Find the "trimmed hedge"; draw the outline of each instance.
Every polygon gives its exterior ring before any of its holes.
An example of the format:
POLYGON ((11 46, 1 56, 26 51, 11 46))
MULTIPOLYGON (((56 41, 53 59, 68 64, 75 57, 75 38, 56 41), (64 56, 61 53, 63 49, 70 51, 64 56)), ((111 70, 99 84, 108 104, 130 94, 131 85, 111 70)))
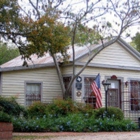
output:
POLYGON ((83 113, 87 113, 87 112, 91 114, 92 116, 93 112, 94 112, 92 107, 88 105, 82 104, 84 103, 79 103, 75 102, 70 99, 65 100, 61 99, 55 99, 57 100, 53 100, 53 102, 49 104, 47 104, 39 102, 35 102, 30 106, 27 108, 27 111, 28 117, 41 117, 45 115, 47 115, 47 116, 51 114, 52 115, 55 117, 61 116, 65 116, 69 114, 70 113, 76 113, 80 112, 83 113))
POLYGON ((120 108, 112 107, 108 107, 107 109, 107 113, 104 106, 103 108, 101 108, 95 111, 95 117, 96 119, 100 118, 104 119, 105 118, 112 118, 116 120, 123 120, 124 119, 124 115, 122 110, 120 108))
POLYGON ((89 132, 110 131, 128 131, 137 130, 138 126, 136 124, 129 120, 125 120, 123 114, 123 112, 118 108, 108 107, 108 112, 105 112, 105 108, 102 108, 94 110, 93 111, 92 107, 84 104, 75 102, 71 100, 60 100, 62 99, 55 100, 50 104, 45 104, 40 102, 36 102, 30 106, 26 109, 22 108, 16 101, 15 98, 6 98, 0 97, 0 121, 7 122, 11 122, 11 116, 7 115, 9 114, 12 115, 12 121, 14 129, 14 131, 23 132, 42 132, 46 131, 51 132, 49 131, 56 132, 62 131, 81 132, 89 132), (26 116, 20 116, 20 113, 22 113, 26 116), (8 112, 8 114, 7 114, 4 112, 8 112))
POLYGON ((2 111, 0 111, 0 122, 12 122, 11 116, 10 116, 6 113, 5 113, 2 111))
POLYGON ((37 101, 38 102, 35 102, 27 108, 27 112, 26 113, 28 114, 24 114, 29 116, 27 117, 38 117, 36 116, 41 117, 47 113, 45 113, 46 111, 46 106, 48 105, 41 102, 37 101))
POLYGON ((45 131, 50 132, 68 132, 66 131, 73 132, 93 132, 112 131, 133 131, 138 129, 136 128, 138 128, 136 124, 129 120, 115 120, 111 118, 107 118, 101 119, 102 118, 95 119, 94 116, 90 116, 89 114, 85 114, 85 115, 81 113, 73 113, 75 114, 70 114, 66 116, 63 116, 55 117, 51 115, 49 116, 44 116, 40 118, 27 119, 23 118, 14 118, 13 121, 14 131, 27 132, 41 132, 45 131))
POLYGON ((23 107, 17 103, 15 98, 13 97, 7 98, 0 96, 0 110, 10 115, 15 116, 19 116, 21 112, 22 114, 25 110, 24 107, 23 107))

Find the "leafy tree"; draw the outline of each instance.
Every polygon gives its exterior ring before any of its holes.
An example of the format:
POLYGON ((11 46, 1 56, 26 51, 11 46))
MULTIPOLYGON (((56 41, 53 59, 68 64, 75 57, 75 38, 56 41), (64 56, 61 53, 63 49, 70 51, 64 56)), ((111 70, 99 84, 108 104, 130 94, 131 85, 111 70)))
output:
POLYGON ((10 39, 17 45, 21 54, 25 60, 23 65, 26 65, 26 61, 30 56, 31 54, 36 53, 40 57, 44 55, 44 52, 49 52, 53 58, 61 85, 63 95, 65 98, 65 93, 69 90, 74 80, 86 67, 94 57, 98 53, 107 45, 111 44, 104 44, 104 39, 109 39, 116 35, 113 43, 118 40, 123 33, 128 31, 127 29, 132 26, 140 22, 140 16, 139 18, 140 9, 140 5, 139 0, 122 0, 124 1, 116 0, 96 0, 92 1, 88 0, 79 0, 75 1, 63 0, 28 0, 29 8, 23 8, 22 3, 17 3, 21 0, 3 0, 0 4, 0 10, 6 12, 2 14, 0 19, 2 20, 2 25, 0 29, 2 37, 10 39), (89 59, 81 69, 79 72, 75 73, 75 44, 81 44, 88 45, 99 41, 99 39, 102 43, 102 48, 95 54, 90 53, 91 55, 89 59), (59 51, 65 59, 68 57, 65 46, 69 45, 69 43, 72 47, 73 55, 73 75, 70 83, 67 90, 64 87, 62 76, 59 66, 58 62, 56 60, 56 55, 59 51), (11 18, 10 10, 14 11, 11 18), (112 17, 112 21, 110 20, 112 17), (11 9, 14 8, 14 10, 11 9))
POLYGON ((0 3, 0 34, 3 38, 8 39, 10 39, 15 38, 13 37, 17 35, 16 29, 17 31, 19 27, 18 21, 19 23, 19 12, 18 1, 16 0, 1 0, 0 3))
POLYGON ((19 50, 16 48, 12 47, 8 47, 6 44, 0 43, 0 65, 18 56, 19 54, 19 50))
POLYGON ((140 52, 140 33, 138 31, 134 37, 132 37, 132 43, 131 41, 132 47, 133 45, 136 49, 136 50, 140 52))

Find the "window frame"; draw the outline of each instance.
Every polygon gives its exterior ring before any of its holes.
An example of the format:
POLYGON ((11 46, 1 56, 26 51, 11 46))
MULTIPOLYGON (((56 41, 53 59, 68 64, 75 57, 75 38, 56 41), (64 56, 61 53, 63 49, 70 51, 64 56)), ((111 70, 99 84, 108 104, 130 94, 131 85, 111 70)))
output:
POLYGON ((130 92, 129 98, 130 98, 130 109, 131 111, 140 111, 140 79, 129 79, 129 84, 131 85, 129 86, 129 92, 130 92), (132 93, 134 92, 131 89, 132 88, 131 84, 132 82, 138 82, 139 83, 138 88, 139 88, 138 90, 138 98, 135 99, 135 98, 132 98, 132 93), (133 106, 134 104, 131 103, 136 101, 135 100, 139 100, 138 102, 138 105, 136 106, 135 107, 133 106), (138 107, 139 109, 137 109, 138 107), (134 107, 134 108, 133 107, 134 107))
POLYGON ((26 99, 26 95, 27 85, 30 84, 39 84, 40 86, 40 93, 41 97, 40 98, 40 102, 42 102, 42 94, 43 88, 42 90, 43 84, 43 83, 39 81, 25 81, 24 84, 24 105, 27 106, 29 105, 26 105, 26 101, 27 103, 26 99))
MULTIPOLYGON (((93 78, 93 82, 94 81, 97 75, 84 75, 82 76, 83 80, 82 79, 83 83, 82 81, 83 85, 83 99, 85 103, 88 103, 92 105, 93 107, 94 108, 95 108, 96 102, 96 97, 94 97, 96 96, 92 97, 93 95, 86 95, 85 92, 86 94, 85 83, 85 78, 93 78), (91 97, 90 97, 90 96, 91 96, 91 97)), ((90 92, 92 90, 91 88, 90 92)), ((90 84, 91 84, 91 83, 90 82, 90 84)), ((89 84, 89 86, 90 86, 90 85, 89 84)))
MULTIPOLYGON (((74 99, 73 90, 74 90, 73 85, 72 83, 71 90, 71 99, 74 99)), ((72 75, 71 74, 67 74, 62 76, 63 78, 71 77, 72 80, 72 75)), ((64 78, 63 80, 64 83, 64 78)), ((64 85, 65 87, 65 82, 64 85)))
POLYGON ((87 75, 83 76, 83 90, 84 88, 83 92, 84 90, 83 96, 85 96, 85 91, 86 93, 85 86, 85 78, 93 78, 93 82, 95 80, 96 76, 92 76, 94 75, 90 76, 92 75, 87 75))

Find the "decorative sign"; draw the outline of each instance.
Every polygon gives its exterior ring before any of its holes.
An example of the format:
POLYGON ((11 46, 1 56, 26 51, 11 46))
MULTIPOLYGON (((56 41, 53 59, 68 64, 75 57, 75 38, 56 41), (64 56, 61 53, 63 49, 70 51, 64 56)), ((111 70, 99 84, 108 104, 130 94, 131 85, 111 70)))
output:
POLYGON ((76 79, 77 82, 81 82, 82 80, 82 79, 79 75, 76 79))
POLYGON ((77 81, 76 86, 77 90, 81 90, 82 86, 82 83, 78 82, 77 81))
POLYGON ((79 91, 77 91, 77 96, 80 97, 81 96, 81 92, 79 91))

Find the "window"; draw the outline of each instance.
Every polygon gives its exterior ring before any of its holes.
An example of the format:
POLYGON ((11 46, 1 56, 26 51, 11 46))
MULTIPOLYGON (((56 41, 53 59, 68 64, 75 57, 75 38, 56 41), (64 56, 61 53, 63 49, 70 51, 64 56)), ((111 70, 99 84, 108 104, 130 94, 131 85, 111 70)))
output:
MULTIPOLYGON (((63 78, 65 89, 67 89, 71 79, 71 76, 66 76, 68 77, 63 77, 63 78)), ((70 89, 66 94, 66 98, 72 98, 72 90, 70 89)))
POLYGON ((131 110, 140 110, 140 81, 132 80, 130 81, 130 85, 131 99, 131 110))
POLYGON ((41 83, 26 83, 26 104, 27 106, 31 105, 34 101, 41 101, 41 83))
POLYGON ((94 81, 95 78, 91 77, 84 77, 84 90, 85 96, 89 96, 92 92, 91 85, 94 81))
POLYGON ((107 104, 108 106, 117 107, 121 108, 121 95, 120 90, 121 92, 121 88, 120 84, 121 86, 121 81, 116 79, 108 79, 107 82, 111 84, 109 87, 107 94, 107 104))
POLYGON ((85 102, 90 104, 94 107, 92 108, 95 108, 96 100, 95 96, 91 88, 91 84, 93 83, 95 78, 91 77, 84 77, 84 98, 85 102))

